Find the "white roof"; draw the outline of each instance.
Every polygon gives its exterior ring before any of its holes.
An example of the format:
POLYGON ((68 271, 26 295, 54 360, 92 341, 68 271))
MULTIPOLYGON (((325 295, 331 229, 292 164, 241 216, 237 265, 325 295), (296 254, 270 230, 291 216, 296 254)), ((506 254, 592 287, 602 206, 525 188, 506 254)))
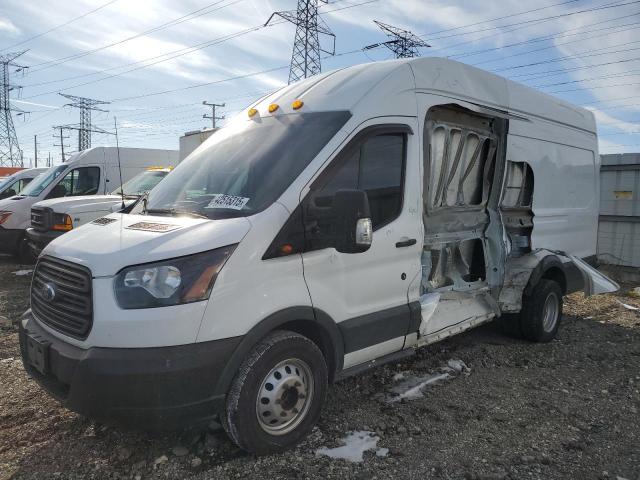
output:
POLYGON ((416 105, 409 93, 420 92, 453 97, 497 109, 520 116, 536 116, 596 133, 595 120, 590 111, 531 88, 477 68, 449 59, 434 57, 424 57, 367 63, 328 72, 297 82, 263 98, 251 106, 264 113, 270 103, 279 103, 285 112, 294 100, 302 99, 310 110, 350 110, 355 113, 364 103, 370 111, 372 105, 377 106, 379 115, 416 115, 416 105))

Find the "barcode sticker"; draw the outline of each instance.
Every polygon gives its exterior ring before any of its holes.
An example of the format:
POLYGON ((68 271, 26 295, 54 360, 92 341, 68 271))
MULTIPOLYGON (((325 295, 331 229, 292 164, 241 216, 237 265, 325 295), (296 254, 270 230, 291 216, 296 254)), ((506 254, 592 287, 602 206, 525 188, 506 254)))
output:
POLYGON ((222 194, 215 194, 212 199, 209 203, 205 208, 215 209, 216 208, 224 208, 229 209, 240 210, 247 204, 250 199, 249 198, 230 195, 222 194))

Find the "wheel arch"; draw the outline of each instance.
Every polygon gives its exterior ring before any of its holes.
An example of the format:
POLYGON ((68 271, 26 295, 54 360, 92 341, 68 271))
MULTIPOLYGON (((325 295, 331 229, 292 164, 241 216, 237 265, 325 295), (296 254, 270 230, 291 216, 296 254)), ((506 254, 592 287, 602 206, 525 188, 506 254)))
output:
POLYGON ((237 371, 251 349, 262 339, 271 332, 275 330, 289 330, 304 336, 314 342, 322 352, 325 358, 329 375, 329 382, 333 382, 337 373, 342 369, 344 358, 344 345, 342 336, 337 325, 329 315, 322 311, 308 306, 292 307, 273 313, 255 325, 242 339, 232 354, 216 384, 215 395, 226 394, 237 371))
POLYGON ((531 293, 534 287, 543 279, 553 280, 559 284, 562 290, 563 294, 567 294, 567 277, 564 264, 556 255, 551 254, 544 257, 533 270, 530 276, 529 281, 523 293, 526 295, 531 293))

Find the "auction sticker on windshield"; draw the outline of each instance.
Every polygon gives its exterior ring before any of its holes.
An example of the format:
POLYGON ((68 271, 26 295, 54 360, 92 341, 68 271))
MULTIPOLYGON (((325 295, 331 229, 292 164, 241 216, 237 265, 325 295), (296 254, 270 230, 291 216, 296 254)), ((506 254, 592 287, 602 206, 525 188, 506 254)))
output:
POLYGON ((215 194, 212 199, 209 203, 205 208, 209 208, 213 209, 218 208, 222 208, 240 210, 245 206, 250 199, 245 197, 236 196, 223 194, 215 194))

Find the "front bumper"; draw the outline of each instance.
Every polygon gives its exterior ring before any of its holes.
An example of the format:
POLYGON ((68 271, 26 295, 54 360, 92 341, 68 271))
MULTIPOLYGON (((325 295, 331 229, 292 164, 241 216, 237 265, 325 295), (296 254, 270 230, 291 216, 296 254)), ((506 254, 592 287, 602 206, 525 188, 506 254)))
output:
POLYGON ((20 325, 20 347, 25 370, 49 393, 60 400, 64 406, 83 415, 103 422, 123 424, 130 427, 154 430, 177 429, 207 423, 224 409, 226 395, 213 392, 218 380, 241 337, 177 346, 149 348, 95 348, 82 349, 67 343, 45 331, 36 321, 30 311, 26 312, 20 325), (46 359, 39 369, 34 366, 26 344, 35 338, 46 348, 46 359))
POLYGON ((16 254, 18 250, 19 243, 25 232, 25 230, 19 229, 7 229, 0 226, 0 253, 11 254, 16 254))
POLYGON ((49 243, 65 233, 67 232, 50 230, 43 231, 39 231, 33 228, 28 228, 26 231, 27 238, 29 239, 29 244, 35 256, 38 256, 42 251, 49 243))

